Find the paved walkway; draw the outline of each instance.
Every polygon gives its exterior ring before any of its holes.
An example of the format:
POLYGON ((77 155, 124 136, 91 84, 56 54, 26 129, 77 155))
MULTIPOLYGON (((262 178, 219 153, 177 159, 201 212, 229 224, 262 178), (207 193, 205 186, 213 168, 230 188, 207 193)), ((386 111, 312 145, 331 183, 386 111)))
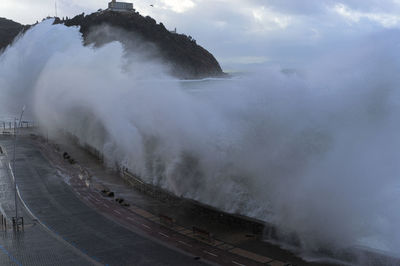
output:
MULTIPOLYGON (((192 254, 193 261, 205 260, 221 265, 245 265, 249 266, 264 265, 268 262, 274 262, 270 265, 279 266, 285 264, 266 257, 258 256, 252 252, 245 253, 238 249, 220 241, 216 241, 210 244, 207 240, 202 240, 194 236, 192 231, 186 228, 178 226, 170 227, 160 222, 160 218, 136 206, 123 207, 116 203, 113 198, 107 198, 101 195, 97 188, 88 187, 81 175, 80 167, 75 165, 73 166, 63 160, 60 152, 52 153, 46 150, 46 155, 51 156, 52 163, 67 171, 69 177, 68 182, 76 195, 92 209, 102 214, 121 225, 132 231, 141 232, 154 241, 158 241, 176 249, 192 254)), ((45 144, 45 148, 50 147, 45 144)), ((195 264, 193 262, 189 265, 195 264)))
POLYGON ((21 208, 23 203, 19 202, 19 214, 23 216, 25 220, 25 226, 24 231, 18 232, 13 231, 11 224, 12 217, 15 216, 14 193, 14 189, 9 169, 9 163, 7 158, 4 154, 0 154, 0 205, 2 214, 7 218, 7 226, 0 229, 0 265, 91 265, 95 265, 92 260, 55 235, 48 231, 29 215, 24 208, 21 208))
MULTIPOLYGON (((32 212, 51 232, 47 232, 36 224, 37 229, 33 232, 43 232, 43 238, 47 237, 57 243, 47 243, 35 235, 30 237, 33 248, 43 252, 35 253, 26 253, 26 248, 20 249, 20 245, 14 245, 14 249, 11 249, 9 260, 15 259, 22 265, 89 265, 93 264, 88 258, 95 262, 106 265, 200 265, 205 263, 197 260, 192 256, 165 246, 157 240, 141 236, 139 229, 136 233, 106 218, 85 204, 72 192, 71 187, 64 182, 61 173, 52 167, 37 148, 32 145, 28 139, 21 138, 18 142, 16 176, 22 198, 32 212), (47 264, 41 262, 47 259, 54 262, 47 264), (58 236, 61 240, 56 239, 52 235, 58 236)), ((11 139, 7 137, 0 137, 0 144, 10 153, 12 149, 11 139)), ((26 227, 24 234, 30 233, 30 229, 26 227)), ((25 212, 24 217, 29 217, 25 212)), ((23 237, 24 242, 27 237, 23 237)))
MULTIPOLYGON (((94 188, 88 193, 84 182, 74 178, 70 182, 74 190, 78 191, 80 198, 101 213, 108 213, 112 219, 131 228, 137 226, 149 234, 155 233, 155 237, 166 235, 163 240, 179 248, 203 258, 225 265, 269 265, 278 266, 291 264, 285 261, 290 261, 298 266, 307 264, 289 252, 264 242, 257 241, 258 251, 262 250, 265 252, 257 253, 245 249, 250 243, 254 243, 255 239, 250 231, 219 224, 217 221, 211 221, 192 212, 193 206, 186 201, 175 202, 172 204, 160 201, 135 190, 123 180, 120 176, 106 168, 95 158, 73 144, 57 142, 61 150, 55 153, 46 145, 41 145, 51 157, 54 164, 59 165, 64 163, 63 168, 70 167, 62 158, 61 154, 66 151, 91 173, 90 185, 94 188), (122 197, 132 205, 128 208, 123 208, 111 200, 105 199, 99 195, 98 191, 105 186, 115 192, 117 197, 122 197), (192 226, 203 228, 213 233, 215 241, 202 241, 197 235, 193 234, 192 226), (159 214, 163 214, 179 222, 173 226, 166 226, 160 219, 159 214), (82 183, 82 188, 79 187, 78 183, 82 183), (114 211, 109 212, 108 207, 114 211), (162 231, 157 229, 161 227, 162 231)), ((74 172, 71 168, 68 173, 74 172)))

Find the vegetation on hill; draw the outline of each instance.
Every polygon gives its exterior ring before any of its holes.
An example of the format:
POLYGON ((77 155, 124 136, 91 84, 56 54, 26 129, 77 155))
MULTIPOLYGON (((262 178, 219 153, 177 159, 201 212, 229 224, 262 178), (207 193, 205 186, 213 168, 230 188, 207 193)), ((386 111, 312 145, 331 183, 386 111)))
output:
MULTIPOLYGON (((166 65, 168 65, 172 75, 185 79, 192 79, 223 76, 224 74, 218 62, 212 54, 202 47, 198 45, 192 37, 167 30, 162 23, 157 23, 154 19, 149 16, 145 17, 134 11, 130 12, 124 12, 101 11, 88 15, 81 14, 71 19, 62 19, 56 18, 55 24, 63 24, 67 26, 80 26, 80 31, 83 36, 85 44, 94 44, 98 46, 113 41, 120 41, 128 52, 140 46, 141 51, 145 53, 151 51, 152 56, 160 60, 166 65), (113 34, 104 34, 98 29, 103 29, 108 27, 113 34)), ((31 26, 24 26, 18 23, 4 18, 0 18, 0 51, 10 45, 18 34, 28 29, 31 26)))
POLYGON ((150 44, 154 44, 162 60, 171 67, 171 74, 186 79, 210 77, 222 76, 224 74, 218 62, 212 54, 202 47, 198 45, 192 37, 168 31, 162 23, 157 24, 155 20, 149 16, 145 17, 141 16, 138 12, 123 12, 102 11, 85 16, 83 13, 71 19, 62 20, 58 20, 54 23, 62 23, 68 26, 79 26, 86 43, 94 43, 100 45, 104 43, 117 40, 122 42, 128 50, 135 44, 140 44, 131 40, 139 38, 150 44), (109 35, 105 41, 105 35, 92 37, 91 33, 95 29, 102 25, 107 25, 117 29, 121 29, 126 33, 123 37, 119 34, 109 35))
POLYGON ((24 26, 11 20, 9 20, 4 18, 0 18, 0 51, 7 47, 10 43, 11 44, 15 37, 23 30, 24 26))

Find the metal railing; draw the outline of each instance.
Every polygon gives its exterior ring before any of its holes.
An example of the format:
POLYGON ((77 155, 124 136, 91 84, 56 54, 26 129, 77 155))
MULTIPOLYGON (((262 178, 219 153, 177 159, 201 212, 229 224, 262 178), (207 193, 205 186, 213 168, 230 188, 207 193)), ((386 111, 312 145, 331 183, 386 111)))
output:
POLYGON ((37 124, 33 121, 21 121, 21 123, 19 123, 16 119, 15 121, 11 121, 7 120, 8 121, 0 121, 0 135, 14 135, 17 127, 18 127, 21 129, 33 128, 37 127, 37 124))

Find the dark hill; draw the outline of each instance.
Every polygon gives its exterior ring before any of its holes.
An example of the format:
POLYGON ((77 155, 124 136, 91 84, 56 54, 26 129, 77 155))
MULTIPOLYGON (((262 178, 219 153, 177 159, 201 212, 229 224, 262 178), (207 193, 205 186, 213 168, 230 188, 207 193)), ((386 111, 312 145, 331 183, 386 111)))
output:
MULTIPOLYGON (((62 23, 68 26, 80 26, 80 31, 85 39, 85 44, 94 43, 98 45, 113 41, 121 41, 128 50, 134 45, 143 45, 143 42, 131 41, 139 39, 146 43, 146 48, 153 51, 157 51, 156 56, 160 57, 165 63, 171 67, 172 74, 180 78, 189 79, 209 77, 216 77, 225 75, 215 57, 205 49, 197 44, 192 37, 181 34, 174 33, 167 30, 162 23, 157 24, 155 20, 150 17, 143 17, 137 12, 129 12, 123 13, 107 11, 102 11, 85 16, 84 14, 75 17, 71 19, 61 20, 57 18, 54 23, 62 23), (90 34, 94 30, 101 28, 107 25, 124 32, 124 36, 116 34, 107 37, 90 34)), ((31 26, 25 26, 10 20, 4 18, 0 18, 0 51, 10 45, 18 34, 28 29, 31 26)))
MULTIPOLYGON (((102 11, 85 16, 84 14, 75 17, 71 19, 61 21, 58 20, 54 23, 62 23, 68 26, 80 26, 80 30, 86 43, 92 42, 101 45, 104 39, 96 39, 89 38, 92 30, 105 25, 120 29, 127 33, 134 38, 139 38, 151 44, 155 45, 163 61, 170 65, 172 69, 172 74, 178 77, 187 79, 208 77, 213 76, 220 76, 224 75, 220 66, 214 56, 202 47, 196 44, 196 42, 192 37, 181 34, 174 33, 167 30, 162 23, 157 24, 155 20, 150 17, 143 17, 137 12, 128 12, 124 13, 107 11, 102 11)), ((114 35, 114 37, 110 37, 106 42, 117 40, 125 44, 123 40, 118 35, 114 35)))
POLYGON ((10 43, 11 44, 15 37, 22 31, 24 27, 20 24, 10 20, 4 18, 0 18, 0 51, 7 47, 10 43))

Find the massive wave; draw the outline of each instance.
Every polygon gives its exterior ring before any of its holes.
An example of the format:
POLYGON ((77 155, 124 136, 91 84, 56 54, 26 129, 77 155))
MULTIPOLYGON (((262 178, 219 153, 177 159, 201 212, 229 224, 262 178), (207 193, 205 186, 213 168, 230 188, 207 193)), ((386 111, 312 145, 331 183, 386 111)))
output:
POLYGON ((0 56, 0 114, 17 114, 22 105, 27 105, 27 112, 38 120, 42 128, 54 136, 60 131, 67 131, 77 136, 81 143, 90 144, 104 153, 109 164, 117 163, 128 168, 149 183, 162 187, 178 195, 197 200, 229 212, 251 216, 274 224, 283 232, 293 232, 299 237, 302 250, 311 251, 326 248, 333 250, 358 245, 364 245, 399 254, 400 238, 400 162, 400 65, 398 47, 400 43, 400 31, 386 31, 361 41, 354 48, 332 54, 306 63, 301 70, 283 71, 277 67, 262 68, 254 73, 232 79, 212 82, 182 82, 167 75, 167 65, 151 56, 144 45, 136 51, 126 55, 121 44, 116 42, 99 47, 83 46, 81 37, 77 28, 69 28, 46 21, 29 30, 0 56))

